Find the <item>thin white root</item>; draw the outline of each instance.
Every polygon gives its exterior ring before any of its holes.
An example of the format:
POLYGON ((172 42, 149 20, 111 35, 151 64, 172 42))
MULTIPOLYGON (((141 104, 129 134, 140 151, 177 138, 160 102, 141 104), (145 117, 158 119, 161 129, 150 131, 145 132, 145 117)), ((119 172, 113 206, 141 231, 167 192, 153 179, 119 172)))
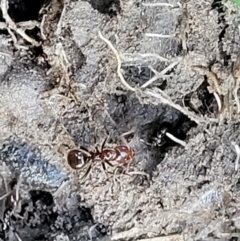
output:
POLYGON ((168 60, 168 59, 161 56, 157 54, 152 53, 140 54, 124 53, 125 54, 121 54, 121 55, 123 59, 123 61, 136 61, 143 58, 155 58, 161 61, 169 62, 171 60, 168 60))
POLYGON ((213 94, 217 102, 218 107, 218 111, 220 112, 222 108, 222 104, 219 96, 216 92, 213 92, 213 94))
POLYGON ((19 201, 20 197, 19 193, 20 189, 20 186, 22 182, 22 178, 20 177, 19 177, 16 187, 16 201, 19 201))
POLYGON ((53 197, 57 197, 60 196, 61 193, 63 193, 63 191, 66 187, 68 183, 69 185, 69 181, 64 181, 57 190, 53 193, 53 197))
POLYGON ((95 224, 91 226, 88 231, 88 235, 90 240, 92 241, 92 233, 97 226, 97 224, 95 224))
POLYGON ((30 37, 20 28, 19 29, 13 20, 12 20, 8 14, 7 10, 8 8, 8 0, 1 0, 1 7, 3 18, 5 19, 7 27, 13 30, 17 33, 24 39, 30 43, 35 46, 39 46, 40 44, 36 41, 30 37))
POLYGON ((150 37, 165 38, 172 38, 176 36, 174 35, 168 35, 160 34, 150 33, 146 33, 145 35, 146 37, 150 37))
POLYGON ((128 89, 134 92, 135 92, 135 88, 131 87, 125 80, 121 72, 121 63, 122 63, 119 55, 117 50, 113 47, 112 43, 104 37, 103 36, 100 31, 98 33, 100 38, 108 45, 115 55, 117 59, 118 66, 117 67, 117 73, 123 85, 128 89))
POLYGON ((158 237, 143 239, 139 239, 136 241, 183 241, 184 239, 182 235, 169 235, 171 236, 166 236, 158 237))
MULTIPOLYGON (((109 46, 115 55, 117 59, 118 66, 117 69, 117 73, 123 85, 128 89, 132 91, 138 93, 136 94, 145 98, 153 97, 157 100, 163 104, 169 105, 183 113, 184 115, 188 116, 191 120, 200 125, 210 121, 215 122, 219 121, 218 120, 210 118, 209 117, 207 121, 182 107, 179 105, 174 103, 168 95, 158 88, 147 89, 147 90, 142 91, 141 89, 145 87, 152 83, 156 80, 156 76, 153 80, 151 79, 146 83, 139 89, 131 87, 125 80, 121 72, 121 65, 122 63, 118 52, 113 46, 111 42, 105 38, 103 36, 100 31, 98 33, 100 38, 109 46)), ((179 59, 179 60, 173 63, 166 68, 160 73, 164 73, 167 72, 182 60, 182 58, 179 59)))
POLYGON ((149 177, 149 174, 145 173, 146 172, 136 171, 130 171, 132 172, 127 172, 127 174, 132 175, 142 175, 148 177, 149 177))
POLYGON ((22 240, 16 231, 13 230, 14 234, 18 241, 22 241, 22 240))
POLYGON ((47 14, 44 14, 42 18, 42 19, 40 26, 40 30, 43 41, 44 40, 48 39, 47 38, 44 32, 44 26, 46 19, 47 14))
POLYGON ((240 152, 240 148, 238 144, 237 146, 237 144, 233 142, 232 144, 235 148, 235 149, 237 156, 235 162, 235 170, 237 173, 239 166, 240 152))
MULTIPOLYGON (((144 93, 145 95, 153 97, 159 100, 160 100, 160 102, 164 104, 169 105, 183 113, 183 114, 187 116, 198 125, 205 124, 206 122, 204 119, 187 110, 179 105, 174 103, 167 94, 162 91, 162 90, 154 88, 153 90, 145 90, 144 93)), ((219 120, 210 118, 207 120, 210 121, 216 122, 219 120)))
POLYGON ((237 113, 239 113, 240 111, 240 104, 237 92, 238 92, 240 79, 239 76, 234 76, 235 78, 235 85, 233 91, 233 95, 237 105, 237 113))
POLYGON ((8 193, 4 194, 4 195, 0 197, 0 200, 2 200, 8 196, 10 194, 8 193))
POLYGON ((187 144, 187 143, 177 138, 168 132, 166 132, 166 136, 173 141, 183 146, 184 148, 187 144))
POLYGON ((142 3, 143 6, 156 7, 175 7, 175 5, 167 3, 142 3))
POLYGON ((155 75, 139 88, 145 88, 160 78, 161 78, 169 71, 177 65, 182 59, 183 58, 179 58, 179 59, 171 64, 160 72, 157 71, 151 67, 150 68, 152 72, 154 72, 155 75))

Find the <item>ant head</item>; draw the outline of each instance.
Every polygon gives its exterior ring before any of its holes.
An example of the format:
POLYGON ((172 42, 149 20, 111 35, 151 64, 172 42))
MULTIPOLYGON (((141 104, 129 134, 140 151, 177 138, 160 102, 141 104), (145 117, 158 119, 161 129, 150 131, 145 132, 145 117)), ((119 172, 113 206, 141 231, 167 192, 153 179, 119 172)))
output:
POLYGON ((68 153, 67 159, 68 163, 69 164, 71 168, 75 169, 79 169, 83 167, 91 158, 91 153, 90 153, 84 149, 73 149, 75 150, 70 150, 68 153))

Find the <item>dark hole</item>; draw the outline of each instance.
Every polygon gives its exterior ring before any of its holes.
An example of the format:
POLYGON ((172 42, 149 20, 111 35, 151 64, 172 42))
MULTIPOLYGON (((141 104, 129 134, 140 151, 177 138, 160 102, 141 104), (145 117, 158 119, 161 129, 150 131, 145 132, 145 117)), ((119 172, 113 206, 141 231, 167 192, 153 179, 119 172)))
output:
POLYGON ((208 180, 204 180, 206 181, 203 181, 197 184, 197 188, 200 189, 205 185, 210 183, 210 181, 208 180))
POLYGON ((218 24, 224 26, 219 34, 219 39, 218 44, 219 42, 219 47, 221 54, 223 58, 224 66, 228 66, 229 61, 231 58, 231 56, 227 54, 226 53, 223 49, 222 39, 223 39, 226 32, 226 30, 229 26, 230 25, 226 24, 225 15, 225 8, 222 0, 214 0, 211 6, 212 8, 217 10, 219 14, 218 19, 218 24))
POLYGON ((187 133, 191 128, 196 126, 196 124, 190 120, 187 116, 183 115, 180 111, 172 108, 167 108, 160 116, 153 121, 143 126, 139 134, 141 139, 146 143, 147 147, 152 154, 152 158, 154 161, 149 162, 146 166, 146 172, 152 173, 155 168, 163 159, 166 153, 172 149, 175 146, 179 145, 179 144, 170 139, 166 134, 166 132, 174 136, 179 139, 185 141, 187 133))
MULTIPOLYGON (((33 20, 38 20, 39 12, 41 8, 46 1, 44 0, 9 0, 9 6, 8 13, 11 18, 16 22, 19 22, 33 20)), ((0 10, 0 21, 4 21, 2 16, 2 12, 0 10)))
POLYGON ((40 33, 40 29, 36 27, 34 29, 28 30, 25 31, 27 35, 33 38, 37 41, 39 42, 41 40, 40 33))
POLYGON ((110 16, 118 15, 117 14, 119 11, 120 13, 120 1, 118 0, 91 0, 90 2, 93 8, 99 11, 100 13, 107 14, 110 16))
POLYGON ((54 203, 52 195, 48 192, 43 191, 39 190, 32 190, 29 192, 32 200, 34 205, 36 202, 40 200, 42 203, 48 206, 52 205, 54 203))
POLYGON ((240 177, 236 183, 236 188, 239 192, 240 189, 240 177))
POLYGON ((201 166, 197 169, 197 176, 201 175, 204 176, 206 175, 207 170, 206 166, 203 165, 201 166))

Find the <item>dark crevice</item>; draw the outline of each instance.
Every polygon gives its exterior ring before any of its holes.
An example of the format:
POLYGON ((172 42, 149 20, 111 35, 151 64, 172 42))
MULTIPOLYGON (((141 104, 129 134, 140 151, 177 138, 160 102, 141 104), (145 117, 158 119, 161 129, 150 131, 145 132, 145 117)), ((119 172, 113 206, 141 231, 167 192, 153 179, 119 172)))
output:
MULTIPOLYGON (((128 83, 129 83, 134 86, 134 85, 138 85, 140 86, 147 82, 147 81, 153 77, 154 77, 154 74, 149 67, 144 66, 140 66, 132 65, 134 66, 130 66, 122 67, 124 71, 124 77, 128 83)), ((154 85, 154 86, 159 88, 162 90, 166 89, 167 85, 167 80, 161 80, 163 79, 159 80, 152 84, 154 85)), ((170 74, 170 71, 167 73, 170 74)))
MULTIPOLYGON (((46 2, 46 0, 9 0, 9 7, 8 11, 9 15, 15 22, 19 22, 33 20, 39 20, 39 12, 42 7, 46 2)), ((4 21, 4 20, 2 16, 2 12, 0 10, 0 21, 4 21)))
POLYGON ((94 9, 98 10, 100 13, 107 14, 111 17, 116 15, 121 11, 120 4, 120 0, 90 0, 90 3, 94 9))
MULTIPOLYGON (((141 104, 137 98, 122 94, 123 95, 110 95, 108 103, 108 112, 115 124, 113 125, 109 118, 106 119, 104 124, 107 132, 112 134, 115 138, 114 143, 117 143, 119 136, 120 135, 132 129, 136 129, 134 135, 141 142, 136 142, 135 148, 137 151, 135 160, 142 161, 144 162, 142 166, 147 173, 152 174, 152 172, 163 159, 168 151, 169 151, 174 147, 180 145, 167 137, 166 132, 183 141, 187 138, 187 133, 191 128, 197 125, 179 111, 171 107, 163 105, 151 105, 141 104), (143 160, 147 159, 147 162, 143 160), (147 157, 143 158, 143 156, 147 157)), ((142 185, 147 184, 146 180, 135 180, 142 185)), ((132 138, 133 142, 136 139, 132 138)), ((128 138, 127 141, 131 141, 128 138)))
MULTIPOLYGON (((15 230, 21 239, 22 240, 39 240, 43 241, 52 240, 52 234, 63 233, 69 236, 71 240, 76 239, 76 236, 81 236, 80 240, 88 240, 89 234, 85 231, 85 227, 88 226, 88 228, 95 226, 91 233, 93 240, 98 240, 106 235, 108 231, 106 227, 99 223, 95 223, 92 216, 90 208, 86 207, 84 202, 79 195, 70 195, 66 200, 67 204, 60 208, 61 207, 56 208, 56 203, 51 193, 40 190, 31 190, 29 193, 29 198, 23 198, 21 204, 21 209, 18 216, 12 215, 10 220, 11 229, 15 230), (71 207, 69 210, 69 205, 71 202, 71 207)), ((3 230, 3 223, 0 219, 0 238, 8 241, 10 228, 3 230)), ((4 211, 5 219, 7 214, 11 211, 13 207, 10 207, 4 211)))
POLYGON ((141 128, 140 135, 141 139, 143 139, 146 144, 147 148, 151 151, 152 157, 155 161, 150 169, 154 170, 157 165, 161 162, 165 156, 165 154, 171 150, 175 146, 180 146, 175 142, 167 137, 166 133, 170 133, 177 138, 184 141, 187 137, 187 133, 191 128, 196 126, 196 124, 190 120, 187 116, 184 115, 179 111, 170 107, 158 117, 153 121, 149 123, 141 128))
POLYGON ((203 82, 195 92, 191 92, 187 95, 185 96, 183 101, 185 106, 190 108, 190 110, 196 112, 194 113, 199 114, 203 115, 215 113, 215 112, 217 109, 216 101, 214 95, 211 93, 209 93, 208 88, 209 84, 208 83, 206 75, 205 77, 205 81, 203 81, 203 82), (194 98, 194 94, 196 94, 195 98, 198 98, 194 100, 193 101, 194 98), (198 102, 198 105, 196 105, 196 102, 198 102))
POLYGON ((223 45, 222 41, 225 35, 226 31, 226 30, 229 26, 226 22, 225 15, 224 4, 223 6, 222 0, 214 0, 211 6, 213 8, 211 9, 216 9, 218 13, 218 24, 223 27, 222 28, 221 32, 219 34, 219 38, 218 43, 219 47, 220 55, 223 59, 223 62, 224 66, 228 66, 229 62, 229 61, 231 58, 231 56, 226 53, 223 49, 223 45))

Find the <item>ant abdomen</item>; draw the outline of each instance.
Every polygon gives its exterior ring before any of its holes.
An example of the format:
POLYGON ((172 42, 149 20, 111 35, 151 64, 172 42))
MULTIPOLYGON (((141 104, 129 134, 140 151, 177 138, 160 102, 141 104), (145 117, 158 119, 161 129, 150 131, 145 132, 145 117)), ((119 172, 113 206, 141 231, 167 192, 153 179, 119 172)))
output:
POLYGON ((81 168, 92 159, 92 154, 88 152, 86 148, 81 147, 80 149, 73 149, 68 152, 67 161, 68 159, 68 164, 69 164, 71 168, 75 169, 79 169, 81 168))

